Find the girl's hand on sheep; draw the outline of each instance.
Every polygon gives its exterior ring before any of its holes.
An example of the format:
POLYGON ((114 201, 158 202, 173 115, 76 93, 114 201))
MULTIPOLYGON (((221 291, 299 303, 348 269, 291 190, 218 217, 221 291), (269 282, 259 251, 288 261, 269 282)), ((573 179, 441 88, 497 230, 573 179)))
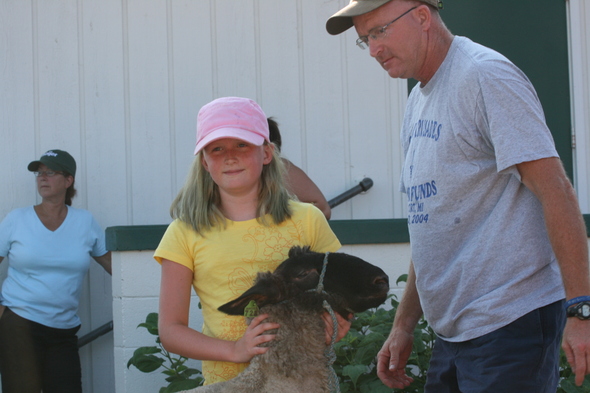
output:
MULTIPOLYGON (((353 314, 349 314, 347 320, 335 312, 334 314, 336 317, 338 324, 338 331, 337 336, 335 342, 340 341, 348 332, 351 326, 353 314)), ((325 322, 326 326, 326 344, 329 345, 332 343, 333 325, 333 321, 331 316, 328 312, 324 312, 322 316, 325 322)))
POLYGON ((276 323, 262 323, 268 316, 268 314, 261 314, 252 320, 248 327, 243 337, 234 343, 234 353, 232 362, 239 363, 243 363, 248 362, 256 355, 265 353, 270 348, 266 347, 260 347, 261 344, 268 342, 275 338, 276 334, 265 334, 266 331, 274 329, 278 329, 280 325, 276 323))

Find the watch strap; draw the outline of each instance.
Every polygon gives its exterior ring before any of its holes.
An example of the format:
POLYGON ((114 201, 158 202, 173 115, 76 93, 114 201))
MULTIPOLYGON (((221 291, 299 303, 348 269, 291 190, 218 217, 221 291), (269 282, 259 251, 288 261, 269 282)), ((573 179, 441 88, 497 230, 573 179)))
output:
POLYGON ((582 320, 590 320, 590 301, 583 301, 570 306, 566 311, 567 317, 576 317, 582 320))
POLYGON ((587 301, 590 302, 590 296, 580 296, 566 301, 565 306, 566 310, 570 307, 574 305, 583 301, 587 301))

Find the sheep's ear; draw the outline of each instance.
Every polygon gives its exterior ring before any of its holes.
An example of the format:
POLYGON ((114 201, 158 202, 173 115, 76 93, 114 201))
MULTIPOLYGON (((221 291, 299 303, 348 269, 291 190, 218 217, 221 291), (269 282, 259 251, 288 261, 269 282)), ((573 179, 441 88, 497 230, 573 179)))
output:
POLYGON ((218 310, 230 315, 244 315, 244 309, 253 299, 259 308, 260 308, 269 303, 276 303, 280 301, 280 290, 269 281, 271 280, 261 280, 235 300, 229 302, 219 307, 218 310))
POLYGON ((259 294, 251 294, 247 296, 244 294, 238 298, 223 305, 217 309, 229 315, 244 315, 245 308, 251 301, 255 301, 257 306, 260 308, 263 305, 268 303, 266 297, 259 294))

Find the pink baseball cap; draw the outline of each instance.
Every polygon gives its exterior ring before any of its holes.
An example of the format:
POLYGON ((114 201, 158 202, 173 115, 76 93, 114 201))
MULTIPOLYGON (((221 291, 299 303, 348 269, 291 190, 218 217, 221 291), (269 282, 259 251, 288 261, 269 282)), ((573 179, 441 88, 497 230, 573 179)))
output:
POLYGON ((208 144, 216 140, 224 138, 234 138, 242 140, 257 146, 261 146, 265 140, 269 142, 269 129, 267 119, 265 114, 257 103, 250 99, 238 97, 224 97, 215 100, 207 104, 200 109, 197 118, 197 138, 196 147, 194 153, 195 155, 208 144))

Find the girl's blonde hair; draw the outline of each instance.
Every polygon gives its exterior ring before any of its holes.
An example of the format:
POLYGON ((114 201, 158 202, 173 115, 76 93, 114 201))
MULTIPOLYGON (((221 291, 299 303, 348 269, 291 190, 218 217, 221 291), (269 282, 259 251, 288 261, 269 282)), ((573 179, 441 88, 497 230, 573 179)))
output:
MULTIPOLYGON (((196 156, 188 174, 184 185, 172 203, 170 210, 170 214, 173 219, 178 219, 190 225, 195 231, 201 235, 215 227, 226 227, 226 220, 219 208, 220 200, 219 188, 205 169, 202 163, 202 149, 196 156)), ((267 226, 274 224, 279 224, 291 217, 291 209, 288 201, 293 198, 284 186, 285 167, 281 159, 277 148, 273 146, 272 152, 273 156, 271 162, 263 167, 260 186, 257 211, 257 220, 267 226), (267 219, 267 213, 271 218, 272 222, 267 219)))

